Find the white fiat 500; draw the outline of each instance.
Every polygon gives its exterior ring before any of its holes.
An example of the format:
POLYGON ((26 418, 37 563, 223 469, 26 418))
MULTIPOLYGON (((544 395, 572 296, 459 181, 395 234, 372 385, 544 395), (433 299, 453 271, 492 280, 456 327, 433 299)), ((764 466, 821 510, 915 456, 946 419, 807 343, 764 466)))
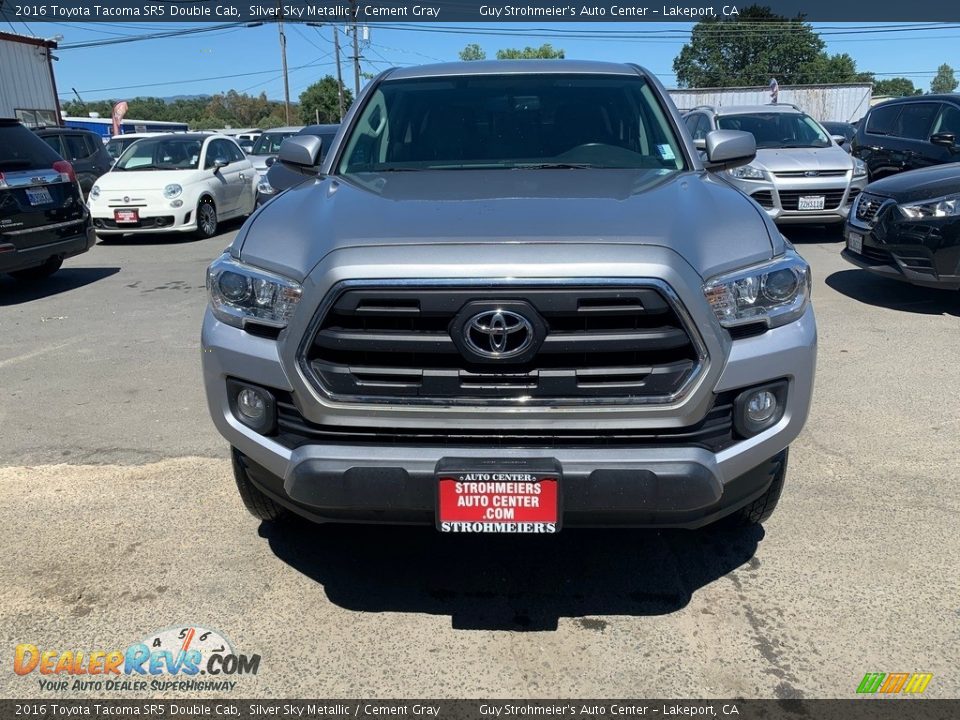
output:
POLYGON ((109 172, 99 178, 90 191, 88 203, 96 232, 102 236, 132 233, 195 232, 204 238, 216 235, 218 223, 227 219, 249 215, 255 209, 257 174, 235 140, 222 135, 194 133, 161 135, 141 139, 125 150, 109 172))

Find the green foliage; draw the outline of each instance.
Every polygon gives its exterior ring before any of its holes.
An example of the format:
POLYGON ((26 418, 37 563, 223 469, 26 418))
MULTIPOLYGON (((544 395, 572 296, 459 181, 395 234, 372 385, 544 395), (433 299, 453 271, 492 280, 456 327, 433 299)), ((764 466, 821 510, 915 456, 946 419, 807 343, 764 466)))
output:
POLYGON ((947 64, 942 64, 938 69, 937 74, 931 83, 931 93, 952 93, 958 86, 958 82, 956 78, 952 67, 947 64))
POLYGON ((855 60, 845 53, 841 54, 829 55, 822 53, 805 69, 810 79, 803 82, 810 83, 844 83, 873 82, 873 74, 857 71, 855 60))
MULTIPOLYGON (((300 104, 299 111, 301 123, 310 124, 316 122, 319 116, 319 123, 340 123, 338 88, 336 79, 329 74, 320 80, 307 87, 299 97, 300 104)), ((352 93, 344 86, 344 112, 349 108, 353 100, 352 93)))
POLYGON ((562 59, 566 56, 563 49, 554 49, 551 44, 546 43, 538 48, 533 48, 528 46, 523 49, 502 49, 497 51, 497 59, 501 60, 514 59, 562 59))
POLYGON ((922 90, 916 88, 910 79, 902 77, 897 77, 874 82, 873 94, 877 96, 903 97, 922 94, 922 90))
POLYGON ((469 61, 486 60, 486 54, 479 44, 471 43, 464 47, 464 49, 459 52, 459 57, 461 61, 469 61))

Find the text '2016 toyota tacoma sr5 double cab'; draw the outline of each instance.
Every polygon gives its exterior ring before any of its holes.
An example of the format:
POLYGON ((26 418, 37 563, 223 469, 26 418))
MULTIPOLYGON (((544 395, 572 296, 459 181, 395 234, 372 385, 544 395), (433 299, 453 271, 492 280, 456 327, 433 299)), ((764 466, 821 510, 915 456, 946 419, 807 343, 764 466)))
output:
POLYGON ((814 377, 816 336, 808 266, 755 203, 708 171, 750 162, 756 150, 751 134, 724 130, 709 133, 702 160, 658 80, 637 66, 589 62, 523 61, 440 65, 386 71, 365 88, 318 169, 319 139, 306 136, 285 141, 279 161, 316 176, 282 193, 248 220, 229 249, 207 270, 210 301, 202 332, 205 382, 212 419, 232 447, 239 494, 254 515, 269 521, 291 511, 319 521, 422 523, 450 532, 555 532, 562 526, 701 526, 727 515, 748 523, 765 520, 781 495, 789 447, 807 419, 814 377))

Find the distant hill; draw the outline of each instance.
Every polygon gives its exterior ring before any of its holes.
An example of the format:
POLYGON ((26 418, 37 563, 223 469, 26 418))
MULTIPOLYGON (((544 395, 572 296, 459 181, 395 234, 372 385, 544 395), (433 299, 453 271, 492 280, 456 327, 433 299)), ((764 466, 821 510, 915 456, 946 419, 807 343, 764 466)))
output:
POLYGON ((160 99, 167 103, 174 102, 178 100, 210 99, 212 96, 208 94, 182 94, 171 96, 161 97, 160 99))

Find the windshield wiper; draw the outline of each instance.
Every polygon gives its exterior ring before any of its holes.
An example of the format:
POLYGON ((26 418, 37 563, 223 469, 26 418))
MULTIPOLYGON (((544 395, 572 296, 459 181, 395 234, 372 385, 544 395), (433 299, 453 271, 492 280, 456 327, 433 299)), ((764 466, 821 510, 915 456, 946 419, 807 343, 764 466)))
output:
POLYGON ((524 164, 515 165, 512 169, 595 169, 601 166, 588 163, 552 162, 524 164))

